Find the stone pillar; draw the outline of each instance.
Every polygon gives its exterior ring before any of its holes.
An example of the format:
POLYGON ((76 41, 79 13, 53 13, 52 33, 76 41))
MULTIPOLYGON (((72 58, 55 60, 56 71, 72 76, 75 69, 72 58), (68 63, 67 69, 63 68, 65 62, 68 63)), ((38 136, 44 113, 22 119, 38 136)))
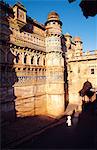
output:
POLYGON ((37 55, 35 53, 34 58, 33 65, 37 66, 37 55))
POLYGON ((72 36, 68 33, 67 33, 64 35, 66 39, 66 47, 67 49, 71 49, 71 40, 72 36))
POLYGON ((24 62, 24 53, 19 53, 18 56, 18 62, 19 64, 23 64, 24 62))
POLYGON ((31 57, 28 53, 27 58, 27 64, 30 65, 31 65, 31 57))
POLYGON ((82 46, 82 42, 80 38, 81 37, 75 37, 74 39, 75 45, 76 43, 75 48, 75 56, 81 56, 82 54, 82 50, 83 50, 82 46))

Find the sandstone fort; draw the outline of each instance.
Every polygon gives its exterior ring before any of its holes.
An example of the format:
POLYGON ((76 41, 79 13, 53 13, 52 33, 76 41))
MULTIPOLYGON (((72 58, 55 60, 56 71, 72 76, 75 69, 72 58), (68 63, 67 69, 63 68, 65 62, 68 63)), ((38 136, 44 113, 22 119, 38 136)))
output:
POLYGON ((59 16, 56 12, 50 12, 45 20, 45 24, 41 24, 31 17, 27 16, 27 11, 25 7, 19 2, 12 6, 4 2, 0 2, 0 51, 0 97, 1 105, 2 121, 13 120, 17 117, 31 116, 40 115, 45 115, 53 117, 59 117, 63 115, 66 111, 68 106, 73 105, 76 111, 81 111, 82 99, 86 101, 92 101, 96 99, 97 79, 97 50, 83 52, 82 42, 80 37, 73 37, 69 33, 63 34, 62 29, 62 23, 59 16), (91 85, 89 89, 93 94, 89 96, 82 90, 85 83, 91 85))

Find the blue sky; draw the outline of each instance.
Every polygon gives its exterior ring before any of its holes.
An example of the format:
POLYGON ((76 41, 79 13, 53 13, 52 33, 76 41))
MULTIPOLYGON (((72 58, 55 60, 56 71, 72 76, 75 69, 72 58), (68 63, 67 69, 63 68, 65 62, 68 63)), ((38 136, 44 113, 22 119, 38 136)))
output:
MULTIPOLYGON (((58 13, 63 24, 62 29, 64 35, 67 31, 68 32, 73 36, 80 36, 83 42, 83 51, 89 50, 93 50, 97 49, 97 15, 94 17, 89 17, 87 20, 83 15, 81 9, 79 6, 80 0, 76 0, 76 2, 70 3, 69 4, 68 0, 18 0, 20 2, 26 7, 28 16, 29 16, 35 19, 39 22, 44 24, 46 22, 48 13, 52 11, 56 11, 58 13)), ((17 0, 4 0, 11 5, 14 5, 17 1, 17 0)))

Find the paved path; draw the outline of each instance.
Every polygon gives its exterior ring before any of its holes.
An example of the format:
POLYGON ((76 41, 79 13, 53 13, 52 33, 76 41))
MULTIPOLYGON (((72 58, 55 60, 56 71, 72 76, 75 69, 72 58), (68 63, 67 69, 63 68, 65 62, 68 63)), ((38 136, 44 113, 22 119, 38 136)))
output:
POLYGON ((25 141, 32 137, 41 133, 42 132, 51 125, 58 121, 58 120, 50 118, 51 117, 41 116, 37 116, 33 117, 29 117, 19 118, 14 122, 9 123, 1 127, 1 140, 2 146, 3 148, 10 147, 15 147, 15 145, 20 144, 20 143, 25 141))
POLYGON ((88 106, 88 108, 86 105, 86 109, 81 113, 79 118, 77 117, 73 117, 73 123, 71 127, 67 127, 66 123, 66 119, 64 117, 61 121, 61 124, 58 125, 51 128, 47 130, 39 136, 33 139, 33 138, 18 146, 17 148, 36 149, 36 148, 41 149, 39 148, 46 149, 82 149, 96 149, 97 143, 97 110, 95 111, 88 106))
POLYGON ((83 111, 78 120, 78 117, 73 117, 73 123, 71 127, 67 127, 66 124, 66 116, 60 119, 53 119, 49 117, 42 116, 30 117, 20 118, 18 119, 14 122, 4 126, 1 128, 2 134, 1 138, 2 142, 2 149, 6 148, 7 149, 11 149, 11 148, 15 149, 18 148, 20 149, 25 148, 27 149, 32 148, 30 149, 37 148, 82 148, 86 147, 84 148, 95 148, 97 141, 97 111, 90 111, 93 110, 86 106, 88 108, 87 109, 83 111), (42 134, 39 136, 40 132, 42 134))

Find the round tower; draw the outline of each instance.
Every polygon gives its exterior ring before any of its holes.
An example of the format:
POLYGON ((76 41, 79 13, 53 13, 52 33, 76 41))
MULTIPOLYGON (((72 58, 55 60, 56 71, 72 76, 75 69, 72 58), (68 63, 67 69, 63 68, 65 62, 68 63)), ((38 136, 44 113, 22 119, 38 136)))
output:
POLYGON ((80 38, 81 37, 76 37, 73 39, 75 43, 75 53, 77 56, 81 56, 82 54, 82 50, 83 50, 82 46, 82 42, 80 38))
POLYGON ((67 33, 63 36, 65 36, 66 42, 66 46, 67 50, 71 48, 71 40, 72 36, 68 33, 67 33))
POLYGON ((47 79, 46 87, 47 103, 47 113, 51 116, 52 116, 56 117, 62 115, 64 112, 64 58, 62 56, 61 38, 62 33, 61 29, 62 25, 62 23, 59 18, 59 16, 56 12, 52 12, 48 14, 47 22, 45 23, 46 33, 46 42, 45 40, 46 44, 46 59, 47 73, 46 71, 47 79))
POLYGON ((47 66, 58 66, 62 65, 64 66, 64 64, 62 64, 62 63, 60 58, 61 56, 62 50, 61 47, 62 49, 61 45, 61 41, 62 29, 61 30, 62 23, 59 19, 59 15, 55 12, 52 12, 48 14, 47 22, 45 23, 46 33, 46 40, 45 38, 46 46, 46 52, 49 54, 46 56, 50 58, 48 59, 47 60, 47 66), (56 55, 59 56, 60 56, 59 58, 58 56, 57 58, 56 55))

